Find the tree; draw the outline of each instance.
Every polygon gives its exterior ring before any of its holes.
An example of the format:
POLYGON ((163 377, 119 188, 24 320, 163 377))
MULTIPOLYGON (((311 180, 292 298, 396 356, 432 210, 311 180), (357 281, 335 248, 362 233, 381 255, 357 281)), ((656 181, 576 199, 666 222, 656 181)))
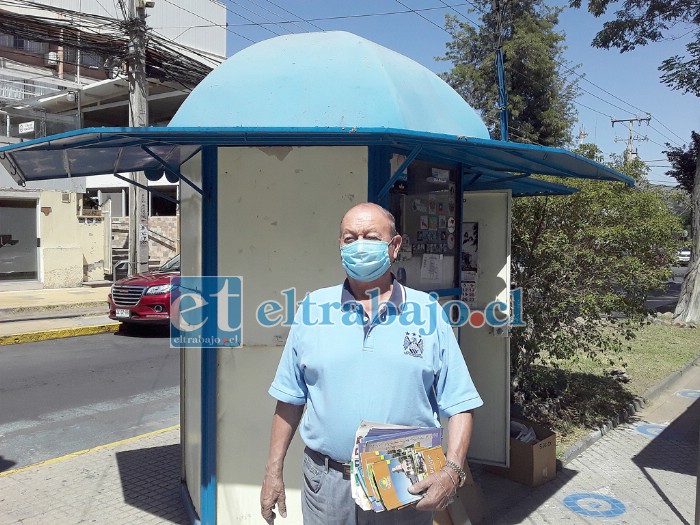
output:
POLYGON ((700 134, 693 131, 691 135, 691 142, 688 148, 673 148, 668 144, 669 150, 664 152, 667 156, 673 168, 667 172, 667 175, 674 177, 682 188, 689 193, 691 201, 691 257, 686 275, 682 285, 678 303, 674 313, 674 319, 683 322, 700 322, 700 252, 700 193, 700 134))
MULTIPOLYGON (((572 196, 523 198, 514 200, 512 227, 512 278, 514 284, 523 288, 523 318, 528 326, 512 331, 511 350, 514 400, 525 404, 528 398, 548 395, 548 385, 542 384, 534 364, 547 358, 567 358, 583 354, 595 356, 615 353, 647 317, 645 301, 649 292, 658 288, 670 275, 669 266, 677 248, 674 241, 680 231, 680 223, 668 210, 661 194, 649 189, 645 183, 646 165, 637 160, 626 163, 615 157, 611 165, 638 180, 641 188, 630 188, 621 183, 580 180, 567 181, 582 191, 572 196)), ((560 69, 563 37, 555 31, 558 12, 535 1, 512 3, 503 43, 512 124, 516 141, 558 146, 568 144, 575 114, 571 105, 577 88, 566 84, 560 69)), ((444 59, 453 61, 453 67, 444 77, 474 108, 480 110, 491 130, 498 130, 498 98, 495 66, 496 21, 485 1, 476 5, 482 13, 482 27, 474 28, 448 16, 447 27, 454 40, 448 43, 444 59)), ((605 160, 595 145, 585 145, 578 152, 599 162, 605 160)))
MULTIPOLYGON (((686 46, 689 57, 675 56, 664 60, 659 68, 663 73, 661 80, 671 88, 700 96, 700 11, 696 0, 624 0, 619 10, 614 13, 615 18, 604 23, 602 29, 595 35, 592 46, 605 49, 618 48, 622 53, 653 42, 665 40, 670 30, 685 26, 696 38, 686 46)), ((606 12, 612 0, 588 0, 588 11, 598 18, 606 12)), ((570 6, 581 8, 582 0, 572 0, 570 6)))
MULTIPOLYGON (((571 141, 570 131, 575 120, 573 101, 576 94, 576 86, 565 81, 562 71, 564 36, 555 30, 560 10, 548 7, 540 0, 523 0, 507 3, 503 26, 504 65, 508 94, 510 119, 509 126, 516 140, 550 146, 563 146, 571 141)), ((446 17, 446 27, 453 40, 447 43, 447 52, 442 59, 451 61, 454 67, 442 77, 472 106, 481 113, 493 136, 500 136, 498 86, 495 58, 498 24, 496 15, 490 11, 491 1, 476 0, 475 6, 481 14, 481 26, 476 28, 450 16, 446 17)))
MULTIPOLYGON (((645 183, 646 166, 638 160, 626 163, 616 156, 610 165, 640 181, 634 188, 618 183, 584 180, 570 180, 566 183, 581 190, 572 196, 523 198, 514 200, 512 228, 512 277, 515 284, 523 288, 523 319, 528 326, 513 330, 511 340, 512 369, 515 400, 526 405, 529 398, 547 396, 546 385, 541 385, 534 364, 583 355, 594 357, 612 357, 646 320, 649 312, 645 305, 647 295, 661 286, 670 276, 669 266, 677 250, 676 238, 681 230, 680 222, 668 209, 661 193, 645 183)), ((603 160, 599 149, 592 145, 583 145, 577 152, 595 160, 603 160)))

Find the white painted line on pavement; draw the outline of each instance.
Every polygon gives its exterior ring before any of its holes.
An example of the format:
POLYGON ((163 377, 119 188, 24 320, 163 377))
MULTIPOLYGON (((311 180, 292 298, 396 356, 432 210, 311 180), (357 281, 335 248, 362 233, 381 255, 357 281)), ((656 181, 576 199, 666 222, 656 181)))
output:
POLYGON ((42 425, 93 415, 97 413, 118 410, 131 406, 147 404, 153 402, 179 396, 180 387, 178 386, 157 390, 152 392, 142 393, 116 400, 91 404, 41 415, 38 419, 16 421, 0 425, 0 437, 16 432, 34 428, 42 425))

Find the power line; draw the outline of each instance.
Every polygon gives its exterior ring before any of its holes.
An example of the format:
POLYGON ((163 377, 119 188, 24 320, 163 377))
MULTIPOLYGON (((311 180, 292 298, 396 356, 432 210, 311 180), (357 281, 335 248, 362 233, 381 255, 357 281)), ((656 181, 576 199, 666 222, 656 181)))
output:
MULTIPOLYGON (((476 27, 480 27, 480 25, 458 11, 452 6, 448 5, 447 3, 442 0, 439 0, 441 4, 442 4, 453 11, 476 27)), ((476 4, 472 4, 472 5, 476 6, 476 4)))
POLYGON ((396 2, 420 17, 439 29, 449 34, 449 32, 445 30, 445 28, 437 24, 417 11, 414 10, 399 0, 395 0, 396 2))
MULTIPOLYGON (((626 113, 630 112, 626 109, 606 100, 599 96, 581 87, 577 88, 591 96, 599 100, 604 103, 609 105, 626 113)), ((555 59, 553 59, 554 62, 559 64, 566 68, 566 66, 564 66, 559 62, 555 59)), ((585 79, 585 77, 581 76, 579 77, 585 79)), ((619 97, 614 97, 617 98, 619 97)))
MULTIPOLYGON (((586 76, 582 74, 578 73, 573 69, 560 62, 553 60, 573 74, 609 95, 634 109, 646 114, 651 114, 647 111, 643 110, 629 102, 620 98, 604 88, 586 78, 586 76)), ((665 125, 658 117, 654 117, 656 121, 675 135, 680 139, 683 140, 665 125)), ((606 101, 607 103, 624 111, 628 111, 611 104, 606 101)), ((591 93, 581 88, 584 91, 592 95, 591 93)))
MULTIPOLYGON (((248 1, 254 5, 255 5, 274 16, 278 15, 271 10, 258 3, 253 0, 248 1)), ((307 32, 300 24, 296 23, 295 25, 303 32, 307 32)), ((282 27, 281 24, 277 23, 278 26, 282 27)), ((233 0, 230 1, 233 3, 233 0)))
MULTIPOLYGON (((225 30, 239 37, 252 43, 257 43, 257 41, 253 40, 230 29, 227 24, 218 24, 202 16, 174 3, 169 0, 162 0, 178 8, 212 24, 213 26, 225 28, 225 30)), ((274 31, 270 31, 274 33, 274 31)))
MULTIPOLYGON (((283 27, 278 23, 263 16, 248 8, 239 3, 238 6, 243 9, 258 16, 264 20, 279 27, 283 30, 292 33, 292 32, 283 27)), ((249 18, 245 17, 238 12, 235 12, 225 7, 226 11, 231 13, 244 19, 253 22, 249 18)), ((216 4, 215 0, 208 0, 211 2, 216 4)), ((265 27, 260 26, 264 29, 270 30, 265 27)), ((278 37, 280 35, 277 33, 278 37)))
POLYGON ((589 110, 611 119, 614 118, 610 115, 602 112, 588 106, 580 102, 574 101, 572 102, 575 104, 581 106, 589 110))
POLYGON ((671 133, 677 137, 677 138, 683 142, 685 142, 686 141, 682 138, 672 130, 669 128, 662 122, 657 119, 657 120, 659 123, 660 124, 671 133))
POLYGON ((676 141, 672 139, 657 129, 650 125, 648 125, 649 128, 655 131, 660 135, 666 139, 670 141, 671 144, 680 147, 680 145, 676 143, 676 141))
MULTIPOLYGON (((363 13, 352 15, 343 15, 302 19, 303 22, 330 21, 351 19, 408 14, 417 14, 421 12, 438 11, 446 10, 444 6, 437 6, 435 7, 401 10, 375 13, 363 13)), ((243 24, 231 24, 230 27, 245 27, 267 25, 271 25, 264 23, 251 23, 243 24)), ((277 22, 274 24, 297 24, 296 20, 286 20, 277 22)), ((468 3, 452 4, 450 7, 459 7, 468 5, 468 3)), ((437 26, 448 34, 451 34, 443 28, 439 26, 437 26)), ((320 28, 321 31, 326 31, 320 28)))
MULTIPOLYGON (((421 12, 447 8, 452 10, 478 28, 484 27, 465 16, 454 8, 463 6, 467 4, 448 4, 442 0, 439 0, 443 7, 424 8, 420 9, 414 9, 399 0, 395 1, 408 11, 399 11, 379 13, 369 13, 363 14, 309 19, 308 21, 335 20, 363 17, 384 16, 398 14, 411 13, 419 16, 434 26, 440 29, 452 37, 453 35, 443 27, 434 22, 421 14, 421 12)), ((590 80, 584 75, 579 73, 557 58, 553 57, 553 62, 572 74, 590 84, 616 100, 621 102, 636 110, 649 114, 648 112, 621 98, 601 86, 590 80)), ((578 88, 598 100, 615 108, 628 113, 630 111, 595 94, 590 91, 580 87, 578 88)), ((576 105, 580 106, 608 118, 613 119, 611 115, 595 109, 583 103, 576 101, 571 101, 576 105)), ((676 135, 662 122, 658 118, 654 118, 658 123, 676 135)), ((529 77, 516 70, 510 71, 519 74, 531 82, 529 77)), ((485 14, 486 14, 481 8, 471 2, 467 2, 485 14)), ((292 23, 288 21, 282 21, 277 24, 292 23)))
POLYGON ((281 6, 270 0, 264 0, 281 10, 300 20, 317 29, 321 31, 323 31, 323 29, 317 25, 312 23, 311 23, 310 19, 304 19, 287 9, 281 6))
MULTIPOLYGON (((565 64, 554 59, 554 61, 567 70, 581 79, 599 89, 605 93, 611 96, 615 99, 627 105, 636 110, 649 115, 649 112, 641 109, 636 106, 617 96, 612 93, 604 88, 591 81, 587 79, 585 75, 578 73, 572 68, 569 67, 565 64)), ((623 111, 628 112, 628 110, 615 105, 607 101, 605 102, 623 111)), ((583 90, 590 94, 590 92, 583 90)))
POLYGON ((642 140, 648 141, 653 143, 661 147, 665 147, 665 146, 649 138, 648 137, 647 135, 643 135, 636 131, 633 131, 634 134, 642 140))
MULTIPOLYGON (((219 6, 223 6, 226 11, 232 14, 250 22, 255 23, 254 21, 239 13, 231 10, 224 4, 223 5, 213 0, 209 0, 212 4, 219 6)), ((272 33, 277 36, 281 36, 280 34, 268 28, 261 25, 260 27, 272 33)), ((203 19, 213 23, 212 21, 204 18, 199 15, 195 15, 203 19)), ((272 25, 279 25, 274 22, 271 22, 272 25)), ((173 5, 169 0, 164 0, 173 5)), ((176 6, 184 10, 186 10, 180 6, 176 6)), ((249 9, 246 10, 250 11, 249 9)), ((190 12, 191 14, 191 11, 187 11, 190 12)), ((256 14, 258 13, 253 13, 256 14)))

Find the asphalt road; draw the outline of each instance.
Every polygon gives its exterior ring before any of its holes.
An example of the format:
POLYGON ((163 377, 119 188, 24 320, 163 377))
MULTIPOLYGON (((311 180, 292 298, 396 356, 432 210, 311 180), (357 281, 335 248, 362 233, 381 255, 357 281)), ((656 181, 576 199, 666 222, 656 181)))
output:
POLYGON ((0 346, 0 471, 20 467, 80 450, 123 439, 179 423, 179 352, 169 349, 167 331, 151 329, 132 334, 105 334, 4 346, 0 346))
POLYGON ((660 313, 667 312, 673 312, 678 301, 683 280, 687 271, 687 267, 672 267, 673 277, 667 283, 665 288, 649 296, 646 303, 648 307, 654 309, 660 313))

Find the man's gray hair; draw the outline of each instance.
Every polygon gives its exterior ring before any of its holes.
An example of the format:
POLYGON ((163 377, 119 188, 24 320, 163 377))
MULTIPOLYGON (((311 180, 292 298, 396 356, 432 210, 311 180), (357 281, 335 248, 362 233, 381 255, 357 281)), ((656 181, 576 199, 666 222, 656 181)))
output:
POLYGON ((342 226, 342 221, 345 217, 349 211, 357 207, 372 207, 380 210, 383 214, 390 224, 390 229, 392 237, 398 235, 396 227, 396 221, 394 215, 390 211, 383 207, 375 203, 367 202, 363 202, 365 203, 360 203, 353 206, 347 211, 341 220, 341 228, 342 226))
POLYGON ((399 234, 398 233, 396 227, 396 221, 394 215, 388 210, 383 207, 380 207, 382 211, 390 223, 392 237, 393 237, 399 234))

